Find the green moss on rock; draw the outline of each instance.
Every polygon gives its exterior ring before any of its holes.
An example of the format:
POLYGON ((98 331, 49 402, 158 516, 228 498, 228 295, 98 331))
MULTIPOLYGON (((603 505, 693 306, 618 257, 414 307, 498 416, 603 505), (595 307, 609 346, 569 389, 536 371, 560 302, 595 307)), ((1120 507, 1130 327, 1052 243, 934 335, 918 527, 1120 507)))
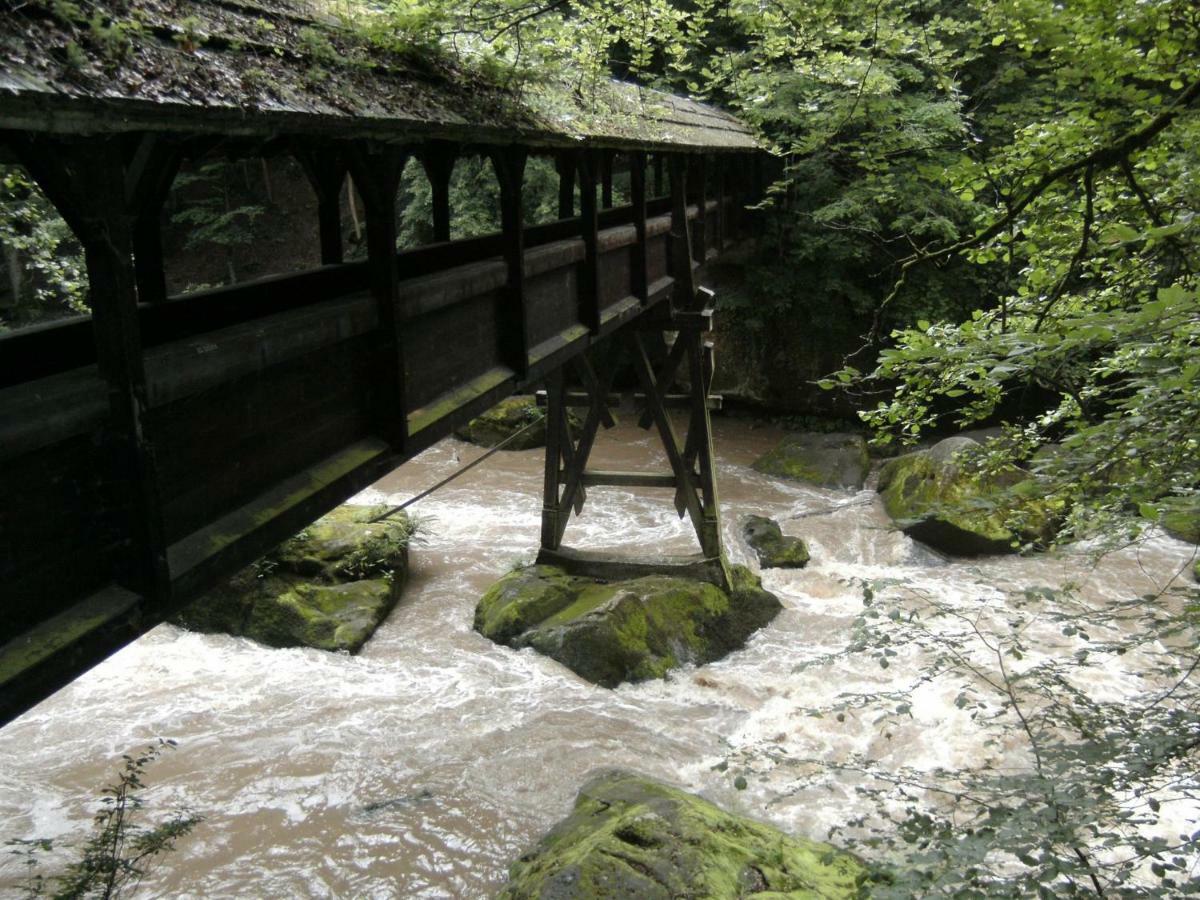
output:
POLYGON ((849 433, 804 433, 787 436, 773 449, 754 462, 753 467, 760 472, 825 487, 862 489, 870 466, 870 458, 866 441, 861 435, 849 433))
POLYGON ((1036 483, 1025 473, 1014 467, 996 476, 982 477, 966 471, 955 461, 958 453, 980 445, 968 437, 951 437, 926 450, 908 454, 886 462, 880 472, 878 488, 887 512, 909 535, 949 554, 968 555, 1011 552, 1022 542, 1044 543, 1053 536, 1056 514, 1037 496, 1036 483))
POLYGON ((1163 528, 1170 536, 1180 540, 1200 545, 1200 496, 1164 498, 1160 503, 1163 509, 1160 521, 1163 528))
POLYGON ((683 898, 734 898, 748 896, 803 898, 848 898, 858 896, 871 874, 859 858, 823 843, 788 836, 770 826, 726 812, 699 797, 631 773, 609 771, 592 779, 580 790, 573 812, 510 868, 510 879, 498 896, 503 900, 592 900, 596 898, 636 898, 648 900, 683 898))
POLYGON ((414 527, 402 514, 376 524, 369 521, 380 509, 346 506, 336 509, 180 612, 173 621, 183 627, 200 632, 222 632, 250 638, 272 647, 304 646, 333 651, 357 652, 397 603, 408 569, 408 546, 414 527))
POLYGON ((811 559, 805 541, 797 537, 783 535, 780 526, 774 521, 765 517, 753 515, 746 517, 743 523, 743 535, 748 545, 756 552, 761 568, 803 568, 811 559))
POLYGON ((734 586, 730 594, 709 583, 659 575, 612 583, 567 574, 552 566, 531 566, 511 572, 491 588, 477 604, 474 627, 485 637, 516 648, 530 647, 556 660, 589 681, 606 687, 661 677, 676 666, 711 662, 742 646, 751 633, 769 622, 781 607, 777 598, 762 589, 759 580, 742 567, 735 567, 734 586))
MULTIPOLYGON (((532 424, 538 423, 503 449, 516 451, 545 447, 546 435, 544 410, 538 407, 534 398, 530 396, 513 396, 503 401, 481 415, 455 430, 455 436, 462 440, 481 446, 491 448, 532 424)), ((580 424, 574 415, 570 413, 572 423, 576 428, 580 424)))

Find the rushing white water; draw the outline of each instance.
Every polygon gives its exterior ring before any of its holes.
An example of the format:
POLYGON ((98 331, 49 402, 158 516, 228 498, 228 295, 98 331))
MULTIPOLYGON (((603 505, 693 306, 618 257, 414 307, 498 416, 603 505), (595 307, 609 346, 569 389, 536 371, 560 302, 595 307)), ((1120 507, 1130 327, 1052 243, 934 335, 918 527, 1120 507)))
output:
MULTIPOLYGON (((764 585, 782 599, 785 610, 743 650, 702 669, 612 691, 591 686, 547 658, 494 645, 471 630, 474 603, 491 582, 516 562, 530 559, 539 539, 541 452, 501 454, 413 509, 428 521, 402 602, 357 658, 311 650, 269 650, 242 639, 157 628, 0 732, 0 838, 76 838, 87 831, 98 786, 110 781, 123 753, 163 736, 180 744, 149 772, 148 810, 189 807, 206 818, 144 885, 147 892, 176 897, 261 896, 482 897, 502 884, 508 864, 567 811, 586 775, 599 767, 626 766, 680 784, 732 809, 814 838, 868 809, 855 773, 820 767, 861 757, 923 771, 971 766, 1009 751, 1009 765, 1023 764, 1017 741, 988 745, 994 735, 954 703, 961 685, 949 678, 919 683, 928 663, 919 647, 900 651, 886 670, 862 655, 844 653, 863 601, 860 579, 902 578, 933 599, 977 611, 1000 604, 1000 592, 1076 580, 1082 597, 1095 604, 1158 591, 1183 568, 1195 548, 1161 537, 1092 564, 1085 555, 946 562, 891 529, 872 492, 854 494, 793 485, 754 472, 748 465, 780 437, 776 430, 724 419, 715 425, 726 540, 734 561, 752 564, 738 537, 738 518, 750 512, 769 516, 808 540, 814 561, 803 571, 764 571, 764 585), (881 720, 869 700, 914 683, 910 711, 881 720), (746 790, 733 787, 739 773, 750 780, 746 790), (840 719, 812 712, 841 709, 840 719)), ((692 552, 690 527, 676 518, 665 492, 593 489, 583 516, 568 527, 567 543, 576 547, 692 552)), ((448 439, 362 494, 355 502, 400 501, 481 451, 448 439)), ((625 423, 599 440, 595 456, 608 468, 663 469, 650 434, 625 423)), ((1112 698, 1140 696, 1139 651, 1095 672, 1088 690, 1112 698)), ((1050 626, 1028 636, 1041 654, 1069 649, 1067 639, 1050 626)), ((22 867, 13 860, 0 868, 0 890, 13 889, 22 867)), ((1190 806, 1171 812, 1171 827, 1185 827, 1199 812, 1190 806)))

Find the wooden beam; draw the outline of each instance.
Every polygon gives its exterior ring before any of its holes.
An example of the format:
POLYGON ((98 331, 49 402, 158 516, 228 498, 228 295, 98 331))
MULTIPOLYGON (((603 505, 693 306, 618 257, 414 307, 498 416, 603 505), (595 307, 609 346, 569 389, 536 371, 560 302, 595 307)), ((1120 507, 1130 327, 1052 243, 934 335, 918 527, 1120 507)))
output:
POLYGON ((451 241, 451 212, 449 195, 451 178, 458 154, 457 146, 447 141, 431 141, 418 154, 418 158, 422 165, 431 186, 433 239, 435 243, 442 243, 451 241))
POLYGON ((615 152, 610 150, 601 150, 599 156, 600 162, 601 198, 601 207, 606 210, 613 208, 613 165, 615 152))
POLYGON ((132 237, 134 252, 135 273, 139 302, 152 304, 166 301, 167 295, 161 223, 162 209, 181 162, 181 152, 156 135, 143 135, 130 155, 127 165, 126 188, 126 203, 134 215, 132 237))
POLYGON ((298 146, 293 154, 305 172, 317 198, 320 248, 322 265, 342 264, 344 257, 341 214, 341 194, 347 167, 341 153, 334 146, 319 144, 298 146))
POLYGON ((691 181, 697 212, 693 226, 692 247, 693 257, 698 263, 702 264, 706 261, 708 228, 707 201, 707 176, 706 155, 698 154, 693 159, 693 174, 691 181))
POLYGON ((580 202, 580 232, 585 248, 585 259, 580 273, 579 288, 581 321, 594 334, 598 334, 602 324, 599 287, 598 218, 596 191, 596 160, 594 151, 583 150, 578 153, 576 158, 579 180, 580 202))
POLYGON ((506 297, 497 326, 501 359, 522 378, 529 369, 530 332, 525 291, 524 246, 525 230, 524 226, 522 192, 524 173, 528 155, 525 147, 514 146, 495 151, 491 156, 500 187, 503 253, 507 269, 506 297))
POLYGON ((558 195, 558 216, 559 220, 574 218, 576 183, 576 162, 574 153, 569 151, 557 153, 554 160, 559 178, 558 195))
POLYGON ((666 488, 673 489, 677 487, 677 480, 673 474, 651 473, 620 471, 589 470, 584 472, 582 478, 583 484, 589 487, 604 486, 654 488, 666 488))
POLYGON ((675 306, 682 308, 690 308, 696 292, 695 280, 691 264, 693 259, 688 213, 687 172, 687 159, 679 154, 672 154, 669 161, 672 210, 670 268, 670 273, 674 279, 674 294, 672 301, 675 306))
POLYGON ((145 420, 149 406, 137 308, 137 287, 133 258, 132 215, 127 206, 126 186, 129 173, 124 154, 116 138, 84 141, 29 142, 21 145, 22 158, 27 168, 75 230, 84 248, 89 280, 93 330, 98 368, 107 386, 109 419, 104 438, 109 470, 125 510, 122 545, 117 555, 115 581, 158 604, 169 601, 169 579, 159 483, 151 439, 145 420))
POLYGON ((562 458, 561 445, 565 415, 563 400, 564 380, 562 370, 558 368, 547 377, 545 393, 547 399, 545 464, 541 526, 541 548, 552 550, 558 548, 560 539, 559 519, 560 515, 559 488, 561 483, 560 464, 562 458))
POLYGON ((633 294, 641 300, 643 305, 649 304, 646 174, 646 156, 644 152, 634 151, 629 156, 632 216, 636 234, 636 242, 631 251, 631 287, 633 294))
POLYGON ((349 168, 363 198, 367 233, 369 289, 376 304, 379 320, 372 348, 373 383, 378 389, 373 405, 377 431, 396 452, 403 452, 408 438, 406 371, 403 356, 402 322, 404 318, 399 291, 400 276, 396 250, 396 194, 407 156, 406 151, 390 145, 360 143, 353 146, 348 155, 349 168))

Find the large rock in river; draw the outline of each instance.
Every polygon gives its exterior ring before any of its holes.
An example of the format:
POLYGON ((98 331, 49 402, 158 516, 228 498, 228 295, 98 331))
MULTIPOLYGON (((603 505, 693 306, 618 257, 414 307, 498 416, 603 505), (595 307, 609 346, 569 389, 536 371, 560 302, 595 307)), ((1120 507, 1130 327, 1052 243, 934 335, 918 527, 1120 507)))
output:
POLYGON ((862 435, 850 433, 802 433, 787 436, 773 449, 754 462, 753 466, 757 471, 824 487, 862 489, 870 466, 870 458, 866 441, 862 435))
POLYGON ((868 885, 869 870, 859 859, 827 844, 791 837, 767 825, 726 812, 699 797, 631 773, 609 771, 592 779, 580 790, 573 812, 510 868, 509 882, 498 895, 501 900, 590 900, 594 898, 626 898, 640 900, 674 900, 678 898, 737 898, 741 897, 852 898, 868 885))
POLYGON ((807 546, 801 538, 783 535, 780 526, 773 520, 762 516, 750 515, 743 522, 743 535, 748 545, 756 552, 761 568, 802 568, 809 562, 810 556, 807 546))
POLYGON ((205 632, 222 632, 250 638, 273 647, 305 646, 334 651, 357 652, 396 604, 408 571, 408 545, 414 527, 402 514, 377 523, 368 521, 382 510, 344 505, 328 514, 180 612, 173 621, 185 628, 205 632))
POLYGON ((506 399, 466 424, 455 430, 455 436, 461 439, 480 446, 491 448, 529 426, 534 425, 503 449, 516 451, 544 447, 546 442, 545 415, 531 396, 514 396, 506 399))
POLYGON ((743 567, 731 566, 733 589, 729 593, 707 582, 656 574, 608 584, 589 577, 573 576, 554 566, 536 565, 515 570, 496 583, 477 604, 474 628, 494 641, 517 648, 530 647, 560 662, 585 679, 605 687, 664 676, 670 670, 679 666, 712 662, 743 646, 748 636, 773 619, 781 607, 778 598, 762 589, 759 580, 743 567))
POLYGON ((1190 495, 1164 498, 1158 502, 1162 509, 1160 521, 1163 528, 1170 536, 1189 543, 1200 544, 1200 496, 1190 495))
POLYGON ((988 478, 968 472, 957 462, 957 454, 980 445, 974 440, 961 436, 948 438, 930 448, 889 460, 880 471, 878 488, 887 512, 909 535, 945 553, 964 555, 1012 552, 1021 542, 1046 542, 1053 536, 1055 515, 1036 495, 1036 485, 1028 474, 1014 467, 988 478))

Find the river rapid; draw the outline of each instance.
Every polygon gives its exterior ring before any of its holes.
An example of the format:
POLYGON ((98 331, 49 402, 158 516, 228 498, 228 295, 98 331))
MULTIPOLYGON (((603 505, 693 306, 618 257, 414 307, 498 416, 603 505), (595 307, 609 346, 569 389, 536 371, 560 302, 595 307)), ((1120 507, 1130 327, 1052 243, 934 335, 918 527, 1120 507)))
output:
MULTIPOLYGON (((902 579, 920 597, 982 615, 1027 588, 1078 582, 1081 601, 1095 606, 1159 591, 1187 565, 1195 548, 1159 535, 1094 563, 1085 551, 1033 558, 1006 557, 947 562, 892 529, 874 494, 815 489, 758 474, 749 467, 782 433, 744 420, 715 421, 725 540, 732 559, 756 567, 739 537, 742 515, 768 515, 808 541, 813 560, 805 570, 762 572, 764 586, 779 596, 785 609, 742 650, 713 665, 613 691, 591 686, 549 659, 495 645, 471 630, 474 603, 497 577, 535 553, 540 525, 542 452, 501 453, 413 508, 425 524, 402 601, 359 656, 264 648, 246 640, 159 627, 0 731, 0 839, 44 837, 70 842, 87 833, 99 787, 113 780, 123 754, 163 736, 180 744, 148 771, 147 813, 186 806, 206 818, 153 872, 141 892, 169 897, 485 897, 502 885, 508 864, 567 812, 580 785, 598 768, 627 767, 667 780, 792 833, 825 839, 830 828, 877 809, 852 764, 864 761, 927 773, 1003 759, 1016 768, 1029 762, 1014 729, 998 729, 961 700, 962 677, 925 678, 935 647, 901 646, 885 668, 871 652, 847 652, 864 607, 862 579, 902 579)), ((694 537, 663 491, 595 488, 565 536, 569 546, 625 552, 694 552, 694 537)), ((354 498, 356 503, 401 502, 482 451, 449 438, 354 498)), ((665 470, 653 433, 638 430, 628 418, 599 438, 592 463, 599 468, 665 470)), ((1138 668, 1161 647, 1146 645, 1089 673, 1087 689, 1103 699, 1138 698, 1147 690, 1138 668)), ((1034 653, 1075 652, 1072 638, 1033 624, 1025 636, 1034 653)), ((1163 827, 1177 832, 1200 815, 1191 804, 1175 804, 1163 827)), ((14 858, 0 866, 0 893, 13 893, 22 868, 14 858)))

